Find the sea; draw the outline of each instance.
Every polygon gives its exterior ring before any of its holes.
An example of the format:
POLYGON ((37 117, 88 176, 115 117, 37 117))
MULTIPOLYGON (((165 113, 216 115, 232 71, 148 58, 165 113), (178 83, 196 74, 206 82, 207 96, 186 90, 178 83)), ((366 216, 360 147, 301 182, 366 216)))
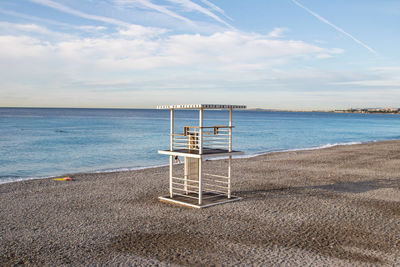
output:
MULTIPOLYGON (((168 165, 168 157, 157 153, 158 149, 169 149, 169 139, 170 115, 169 110, 145 109, 91 109, 69 108, 0 108, 0 184, 24 180, 67 175, 84 172, 92 173, 131 170, 168 165)), ((400 115, 382 114, 359 114, 315 112, 288 112, 245 110, 234 110, 233 115, 233 148, 245 152, 244 158, 271 152, 321 148, 339 145, 345 145, 386 140, 400 139, 400 115)), ((176 110, 175 115, 175 132, 183 131, 184 125, 198 125, 198 111, 190 110, 176 110)), ((208 110, 204 114, 204 126, 221 125, 228 125, 228 111, 208 110)))

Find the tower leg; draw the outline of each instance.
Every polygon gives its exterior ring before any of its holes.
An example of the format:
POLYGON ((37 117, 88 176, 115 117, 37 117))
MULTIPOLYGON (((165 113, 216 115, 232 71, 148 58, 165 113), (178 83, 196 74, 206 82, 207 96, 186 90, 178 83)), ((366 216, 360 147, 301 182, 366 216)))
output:
POLYGON ((200 159, 202 158, 198 159, 198 181, 199 197, 199 205, 203 204, 202 203, 202 159, 200 159))
POLYGON ((170 155, 170 160, 169 177, 169 184, 170 198, 173 198, 173 186, 172 182, 173 178, 172 180, 173 174, 173 157, 174 156, 170 155))
POLYGON ((232 156, 229 156, 228 161, 228 199, 232 198, 231 197, 231 166, 232 156))
POLYGON ((186 194, 188 194, 188 181, 187 181, 189 173, 189 160, 191 160, 187 157, 184 157, 184 189, 186 194))

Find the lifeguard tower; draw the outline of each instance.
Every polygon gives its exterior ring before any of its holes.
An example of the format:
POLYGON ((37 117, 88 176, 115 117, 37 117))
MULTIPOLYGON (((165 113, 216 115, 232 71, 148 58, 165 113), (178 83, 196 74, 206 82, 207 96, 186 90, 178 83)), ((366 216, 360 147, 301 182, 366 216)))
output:
POLYGON ((169 195, 158 197, 161 201, 197 208, 202 208, 224 203, 235 201, 241 198, 231 195, 231 176, 232 178, 231 164, 232 156, 244 154, 240 151, 236 151, 232 149, 232 115, 233 109, 245 109, 246 105, 225 105, 203 104, 197 104, 193 105, 165 105, 156 107, 159 109, 170 109, 170 146, 169 150, 159 150, 158 153, 162 154, 169 155, 169 195), (184 126, 179 133, 175 132, 174 123, 174 112, 177 110, 199 110, 199 122, 198 126, 184 126), (205 110, 229 110, 229 125, 218 125, 204 126, 203 114, 205 110), (203 160, 216 157, 228 157, 228 162, 226 170, 218 170, 224 173, 219 174, 204 172, 203 160), (180 157, 184 159, 184 165, 183 172, 179 176, 174 169, 174 161, 176 157, 180 157))

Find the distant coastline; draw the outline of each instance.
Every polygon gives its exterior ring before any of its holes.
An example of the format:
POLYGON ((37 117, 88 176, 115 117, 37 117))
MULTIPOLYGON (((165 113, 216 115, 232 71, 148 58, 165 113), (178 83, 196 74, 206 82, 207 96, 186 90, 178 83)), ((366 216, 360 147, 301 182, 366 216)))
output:
POLYGON ((354 108, 339 110, 287 110, 273 109, 253 108, 254 109, 249 109, 247 110, 254 111, 260 111, 281 112, 317 112, 336 113, 357 113, 378 114, 400 114, 400 108, 354 108))
POLYGON ((388 114, 400 114, 400 108, 363 108, 361 109, 354 109, 340 110, 336 110, 332 112, 339 113, 369 113, 388 114))
MULTIPOLYGON (((278 109, 256 108, 249 108, 245 111, 276 112, 302 112, 306 113, 310 112, 329 113, 359 113, 382 114, 400 114, 400 108, 352 108, 348 109, 326 110, 306 110, 284 109, 278 109)), ((14 109, 18 110, 28 109, 41 110, 39 109, 48 110, 123 110, 155 110, 155 108, 149 108, 115 107, 0 107, 0 109, 14 109)))

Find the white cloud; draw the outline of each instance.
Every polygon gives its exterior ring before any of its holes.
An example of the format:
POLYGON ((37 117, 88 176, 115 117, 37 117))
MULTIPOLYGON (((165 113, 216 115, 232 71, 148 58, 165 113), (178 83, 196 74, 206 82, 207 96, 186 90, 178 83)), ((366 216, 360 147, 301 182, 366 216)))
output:
POLYGON ((0 59, 2 59, 2 64, 8 64, 10 67, 15 66, 15 61, 13 65, 13 60, 20 60, 28 62, 34 58, 41 58, 42 56, 46 56, 47 53, 52 50, 52 46, 47 42, 43 42, 35 38, 27 36, 9 36, 0 36, 0 59))
POLYGON ((101 26, 84 25, 82 26, 75 26, 75 28, 86 31, 90 32, 94 32, 103 31, 107 29, 107 27, 101 26))
POLYGON ((150 27, 146 27, 138 25, 132 25, 126 28, 120 29, 119 30, 119 34, 123 36, 130 37, 134 37, 136 38, 141 37, 154 37, 163 34, 167 32, 167 30, 165 29, 150 27))
POLYGON ((343 82, 339 82, 335 84, 342 85, 356 85, 366 87, 381 87, 379 88, 386 87, 397 87, 400 91, 400 79, 384 80, 380 80, 367 80, 359 81, 343 82))
POLYGON ((244 83, 250 83, 265 79, 266 73, 270 73, 273 68, 298 59, 316 58, 322 54, 334 55, 337 51, 323 48, 300 41, 270 40, 267 36, 230 31, 208 35, 191 34, 169 35, 163 35, 164 31, 159 29, 159 35, 154 35, 155 30, 144 28, 135 29, 132 35, 124 31, 101 38, 97 37, 67 39, 50 42, 27 36, 0 36, 0 66, 2 70, 0 80, 17 85, 28 83, 32 86, 36 86, 42 90, 51 86, 68 88, 73 85, 73 88, 99 86, 106 86, 110 91, 119 86, 133 90, 140 88, 186 88, 194 84, 198 87, 208 88, 217 85, 222 87, 226 81, 236 81, 235 88, 244 83), (23 81, 17 77, 24 77, 23 81))
MULTIPOLYGON (((277 40, 269 39, 268 35, 252 34, 235 31, 227 31, 210 35, 190 34, 163 35, 166 31, 165 29, 153 28, 134 25, 128 28, 119 29, 118 35, 105 37, 81 38, 76 37, 72 40, 65 40, 49 44, 38 39, 25 37, 7 36, 2 36, 2 45, 7 40, 8 45, 12 46, 11 42, 15 42, 17 48, 21 43, 26 45, 25 53, 31 49, 39 48, 46 50, 54 47, 58 55, 62 56, 73 52, 80 59, 100 62, 106 59, 110 61, 132 63, 138 60, 145 60, 149 62, 148 67, 165 66, 169 65, 175 67, 202 64, 211 68, 218 68, 233 64, 256 64, 264 67, 275 65, 268 60, 279 59, 285 61, 301 57, 317 57, 321 55, 333 55, 343 52, 337 49, 325 49, 302 41, 288 40, 277 40)), ((43 29, 34 25, 18 25, 17 27, 27 28, 36 30, 43 29)), ((143 65, 139 66, 131 65, 132 69, 148 68, 143 65)))
POLYGON ((56 39, 59 41, 67 39, 74 38, 71 34, 58 32, 57 31, 53 31, 43 26, 35 24, 24 24, 4 22, 0 21, 0 36, 3 35, 15 36, 18 35, 27 36, 31 36, 37 38, 41 37, 45 39, 52 40, 56 39))
POLYGON ((284 33, 289 31, 289 29, 284 27, 277 27, 273 29, 268 35, 268 37, 274 38, 278 38, 283 37, 283 35, 284 33))
POLYGON ((281 65, 289 60, 301 57, 314 57, 320 54, 331 54, 330 50, 311 45, 301 41, 271 40, 266 36, 258 34, 251 34, 234 31, 227 31, 222 33, 216 33, 208 36, 200 35, 191 35, 187 34, 171 36, 166 42, 162 52, 170 57, 173 55, 174 61, 178 64, 193 65, 198 66, 202 64, 206 67, 217 67, 223 69, 238 69, 246 70, 242 67, 247 67, 253 70, 258 68, 260 70, 276 65, 281 65))
POLYGON ((27 36, 0 36, 0 71, 1 89, 0 106, 21 105, 33 106, 116 107, 150 107, 156 103, 181 102, 208 102, 211 97, 216 102, 224 102, 228 96, 230 101, 240 103, 250 103, 254 106, 274 108, 297 108, 301 109, 322 108, 346 108, 343 103, 349 103, 356 95, 360 106, 393 105, 399 101, 399 87, 375 87, 381 85, 389 85, 388 80, 395 82, 400 76, 400 68, 382 68, 356 72, 347 70, 332 72, 310 68, 289 68, 293 62, 307 62, 308 58, 318 59, 319 55, 327 54, 333 56, 341 51, 334 49, 326 49, 300 41, 272 40, 265 35, 261 35, 227 31, 210 35, 164 35, 142 38, 117 34, 102 38, 78 38, 51 43, 27 36), (361 94, 353 90, 363 90, 361 94), (362 84, 358 81, 371 81, 362 84))
POLYGON ((224 102, 228 96, 230 102, 253 103, 258 106, 279 108, 311 105, 332 106, 351 101, 352 96, 358 96, 358 100, 367 103, 378 103, 379 95, 385 93, 385 101, 399 102, 400 71, 399 67, 353 70, 327 71, 346 58, 340 56, 344 51, 338 48, 325 48, 327 44, 282 38, 289 29, 279 27, 266 34, 260 34, 227 29, 223 19, 224 11, 207 0, 190 1, 186 0, 165 0, 161 2, 150 0, 110 0, 128 9, 118 9, 123 16, 111 18, 89 14, 66 6, 51 0, 30 0, 36 3, 76 16, 92 20, 84 25, 73 25, 0 9, 3 13, 36 23, 20 23, 0 22, 0 107, 14 103, 41 106, 103 106, 148 107, 156 102, 208 102, 211 98, 216 102, 224 102), (158 21, 150 24, 162 27, 147 27, 122 21, 133 11, 129 7, 139 8, 132 13, 147 13, 142 17, 156 16, 158 21), (193 15, 185 12, 203 13, 203 21, 193 21, 180 14, 193 15), (210 29, 202 34, 180 33, 198 31, 201 27, 210 29), (69 33, 54 32, 55 28, 69 33))
POLYGON ((5 22, 0 22, 0 27, 4 33, 4 31, 15 32, 23 32, 27 33, 27 32, 31 33, 44 34, 50 34, 50 32, 47 28, 34 24, 21 24, 5 22))
MULTIPOLYGON (((190 102, 207 101, 210 97, 223 102, 227 92, 231 101, 247 102, 266 107, 270 106, 284 97, 299 99, 298 105, 306 105, 312 98, 322 105, 329 104, 319 92, 331 92, 338 101, 342 101, 345 94, 348 99, 351 94, 334 88, 360 88, 364 85, 375 90, 377 85, 385 85, 391 91, 396 84, 395 74, 400 74, 397 68, 384 68, 372 70, 366 74, 342 72, 332 73, 311 69, 292 68, 290 64, 334 57, 344 52, 340 49, 329 49, 316 45, 297 40, 287 40, 271 38, 271 34, 260 34, 235 31, 225 31, 207 35, 195 34, 172 34, 165 29, 132 25, 128 27, 118 27, 116 32, 92 37, 71 36, 63 39, 48 39, 46 33, 50 33, 47 28, 33 24, 0 24, 0 26, 14 28, 19 34, 0 35, 0 71, 1 89, 0 106, 13 105, 10 103, 35 103, 39 106, 93 106, 92 101, 98 106, 110 107, 148 106, 155 102, 190 102), (36 37, 28 36, 32 32, 43 32, 36 37), (249 93, 242 94, 245 87, 249 93), (363 85, 359 81, 367 81, 363 85)), ((372 95, 377 95, 372 93, 368 103, 373 103, 372 95)), ((288 100, 287 105, 296 105, 288 100)), ((273 30, 278 36, 280 30, 273 30)))
POLYGON ((391 88, 396 89, 400 91, 400 67, 381 67, 379 68, 375 68, 369 69, 367 73, 372 73, 369 75, 361 75, 351 80, 337 82, 336 84, 341 85, 353 85, 362 88, 376 88, 374 89, 391 88))

